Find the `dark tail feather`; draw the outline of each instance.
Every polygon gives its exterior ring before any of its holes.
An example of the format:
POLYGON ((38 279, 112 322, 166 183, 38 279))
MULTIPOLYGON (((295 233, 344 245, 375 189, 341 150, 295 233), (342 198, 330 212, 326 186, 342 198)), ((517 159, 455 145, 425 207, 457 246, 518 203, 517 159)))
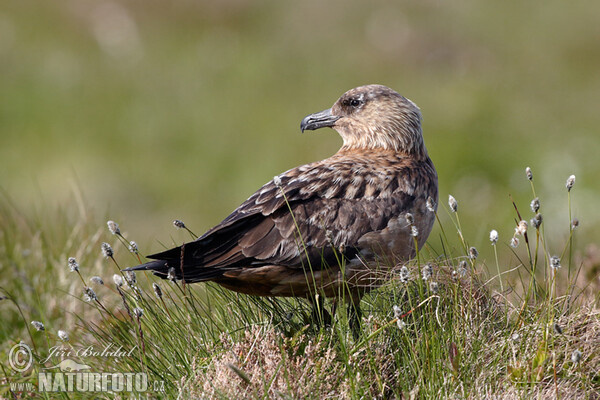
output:
POLYGON ((152 271, 156 275, 161 277, 166 280, 169 268, 171 268, 171 263, 166 260, 156 260, 132 267, 127 268, 122 271, 132 271, 147 270, 152 271))
POLYGON ((122 271, 136 271, 145 270, 152 271, 153 274, 163 279, 169 278, 169 271, 172 267, 172 275, 174 272, 174 278, 177 280, 185 280, 186 283, 209 281, 221 278, 226 270, 214 268, 198 266, 183 266, 183 274, 179 259, 170 259, 172 260, 155 260, 136 266, 127 268, 122 271))

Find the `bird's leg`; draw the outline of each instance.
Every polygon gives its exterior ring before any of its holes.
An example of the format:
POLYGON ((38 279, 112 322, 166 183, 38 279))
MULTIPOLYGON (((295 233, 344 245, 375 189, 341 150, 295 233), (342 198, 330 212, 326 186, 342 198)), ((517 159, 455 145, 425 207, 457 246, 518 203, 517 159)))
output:
POLYGON ((324 307, 324 297, 318 294, 308 297, 312 305, 312 310, 311 317, 318 327, 322 326, 327 327, 331 325, 332 318, 328 311, 324 307))
POLYGON ((352 332, 354 338, 357 339, 360 337, 361 331, 361 326, 362 312, 360 308, 360 294, 353 294, 349 302, 348 309, 348 315, 349 325, 352 332))

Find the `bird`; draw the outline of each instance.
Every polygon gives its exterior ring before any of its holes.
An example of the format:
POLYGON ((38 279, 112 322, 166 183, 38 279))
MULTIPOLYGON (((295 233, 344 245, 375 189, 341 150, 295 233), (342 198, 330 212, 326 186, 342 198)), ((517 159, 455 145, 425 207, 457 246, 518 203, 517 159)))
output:
POLYGON ((306 116, 300 123, 301 132, 332 127, 343 139, 342 147, 331 157, 294 168, 275 176, 253 194, 220 223, 195 240, 148 257, 151 261, 125 270, 149 270, 160 278, 182 280, 186 283, 213 281, 229 290, 256 296, 289 297, 307 298, 313 305, 313 314, 323 309, 323 298, 343 298, 348 305, 349 319, 353 332, 360 328, 360 300, 364 294, 382 285, 390 276, 384 272, 396 265, 409 261, 424 244, 434 224, 438 198, 438 175, 425 146, 422 131, 422 115, 416 104, 386 86, 371 84, 354 88, 344 93, 329 109, 306 116))

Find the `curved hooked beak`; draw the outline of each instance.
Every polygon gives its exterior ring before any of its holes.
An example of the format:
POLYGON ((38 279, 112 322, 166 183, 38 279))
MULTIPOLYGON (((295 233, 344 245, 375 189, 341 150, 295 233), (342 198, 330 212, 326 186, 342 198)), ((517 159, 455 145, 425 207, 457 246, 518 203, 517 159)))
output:
POLYGON ((320 112, 308 115, 301 122, 300 128, 303 133, 306 130, 315 130, 324 127, 333 127, 336 121, 340 119, 341 117, 333 115, 331 109, 327 109, 320 112))

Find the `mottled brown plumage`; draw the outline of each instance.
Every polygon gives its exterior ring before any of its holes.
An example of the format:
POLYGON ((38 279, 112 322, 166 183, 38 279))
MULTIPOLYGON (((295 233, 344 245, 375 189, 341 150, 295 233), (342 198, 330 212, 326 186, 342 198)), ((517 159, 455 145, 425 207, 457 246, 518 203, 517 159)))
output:
POLYGON ((307 116, 300 125, 303 131, 332 126, 341 136, 344 143, 340 150, 330 158, 295 168, 281 174, 263 186, 223 221, 197 240, 149 257, 156 260, 130 269, 147 269, 164 278, 172 267, 177 278, 186 282, 213 281, 231 290, 258 296, 301 296, 310 298, 316 294, 334 297, 341 293, 342 284, 346 282, 354 302, 359 299, 361 293, 380 284, 382 274, 373 273, 373 269, 392 266, 414 256, 415 248, 407 213, 413 215, 419 247, 426 241, 434 221, 434 213, 426 208, 427 198, 437 205, 437 175, 423 142, 420 111, 415 104, 384 85, 367 85, 347 91, 330 109, 307 116))

